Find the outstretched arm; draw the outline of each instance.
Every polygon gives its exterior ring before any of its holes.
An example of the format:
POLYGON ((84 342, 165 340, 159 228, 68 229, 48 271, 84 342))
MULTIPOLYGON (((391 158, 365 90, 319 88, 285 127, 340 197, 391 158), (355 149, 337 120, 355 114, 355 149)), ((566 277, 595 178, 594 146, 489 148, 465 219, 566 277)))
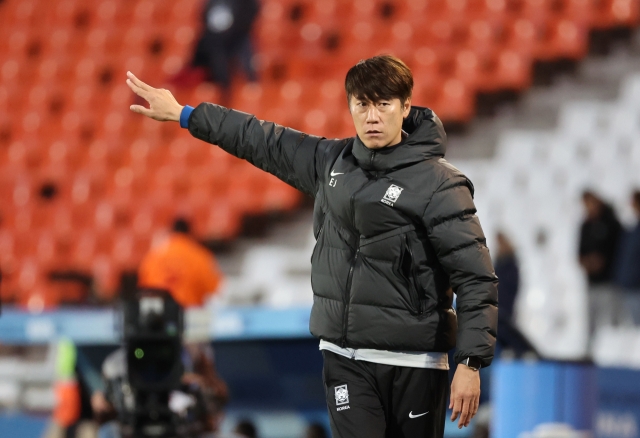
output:
POLYGON ((168 90, 154 88, 136 78, 132 73, 128 72, 127 84, 137 95, 149 102, 149 109, 139 105, 132 105, 130 110, 159 121, 179 121, 181 126, 188 129, 194 137, 218 146, 234 156, 244 159, 259 168, 274 175, 285 182, 314 197, 323 173, 327 152, 339 142, 310 135, 266 121, 258 120, 255 116, 209 103, 203 103, 194 108, 180 105, 168 90))

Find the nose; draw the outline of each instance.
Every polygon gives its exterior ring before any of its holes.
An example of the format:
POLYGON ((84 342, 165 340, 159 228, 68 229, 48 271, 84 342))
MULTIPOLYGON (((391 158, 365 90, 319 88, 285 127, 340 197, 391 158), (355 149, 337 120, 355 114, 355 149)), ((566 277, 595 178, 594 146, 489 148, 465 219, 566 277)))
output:
POLYGON ((380 120, 378 108, 374 105, 370 105, 367 110, 366 117, 366 123, 376 123, 380 120))

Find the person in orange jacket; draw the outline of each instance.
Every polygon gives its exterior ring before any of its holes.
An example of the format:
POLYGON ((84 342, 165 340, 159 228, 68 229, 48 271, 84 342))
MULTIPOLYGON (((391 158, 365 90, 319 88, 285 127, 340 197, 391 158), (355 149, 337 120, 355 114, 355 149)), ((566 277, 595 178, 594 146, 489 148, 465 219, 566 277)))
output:
POLYGON ((150 250, 144 258, 140 266, 138 283, 140 287, 167 289, 179 304, 184 307, 202 306, 207 298, 217 291, 223 278, 222 274, 212 253, 190 236, 190 227, 187 221, 183 219, 177 219, 174 223, 171 234, 161 243, 150 250))

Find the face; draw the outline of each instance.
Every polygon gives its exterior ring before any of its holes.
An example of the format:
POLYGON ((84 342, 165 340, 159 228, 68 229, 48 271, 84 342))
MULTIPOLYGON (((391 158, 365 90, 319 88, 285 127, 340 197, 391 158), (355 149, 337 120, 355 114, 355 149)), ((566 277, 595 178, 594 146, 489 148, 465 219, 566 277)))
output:
POLYGON ((378 149, 398 144, 402 139, 402 125, 403 121, 408 115, 410 110, 411 102, 410 97, 404 104, 397 98, 372 102, 361 100, 351 95, 349 104, 351 113, 358 136, 366 147, 370 149, 378 149))
POLYGON ((601 205, 599 201, 594 197, 590 195, 583 196, 583 201, 587 215, 588 219, 595 219, 599 217, 601 209, 601 205))

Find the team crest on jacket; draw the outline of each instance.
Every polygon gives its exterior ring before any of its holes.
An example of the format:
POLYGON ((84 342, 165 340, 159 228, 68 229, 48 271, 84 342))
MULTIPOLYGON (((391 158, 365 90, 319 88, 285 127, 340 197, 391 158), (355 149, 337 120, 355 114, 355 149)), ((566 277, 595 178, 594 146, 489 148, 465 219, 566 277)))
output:
POLYGON ((337 386, 335 388, 335 393, 336 405, 341 405, 348 404, 349 402, 349 396, 347 387, 347 383, 343 385, 337 386))
POLYGON ((394 204, 398 199, 404 189, 401 187, 392 184, 387 190, 384 196, 381 201, 387 205, 394 206, 394 204))

